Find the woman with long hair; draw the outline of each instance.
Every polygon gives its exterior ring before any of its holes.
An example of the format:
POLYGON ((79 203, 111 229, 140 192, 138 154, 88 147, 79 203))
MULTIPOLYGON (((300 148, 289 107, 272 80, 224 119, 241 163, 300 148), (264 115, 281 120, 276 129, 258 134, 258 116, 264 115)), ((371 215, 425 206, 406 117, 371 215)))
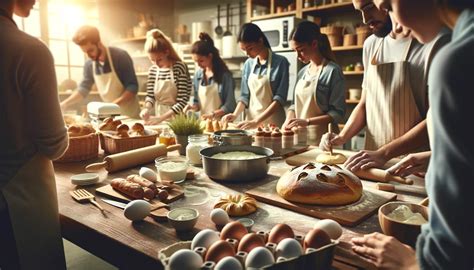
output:
POLYGON ((286 121, 284 127, 289 129, 294 127, 301 126, 305 127, 311 125, 315 125, 315 144, 318 145, 322 135, 326 133, 328 129, 328 123, 332 123, 337 130, 337 124, 344 116, 346 107, 345 98, 345 85, 344 76, 341 67, 334 62, 334 57, 329 42, 328 37, 320 32, 320 27, 313 22, 305 21, 297 25, 290 35, 290 44, 293 50, 297 52, 299 60, 307 65, 301 69, 298 75, 298 81, 295 88, 293 101, 287 113, 286 121))
POLYGON ((195 72, 193 85, 194 93, 193 104, 189 106, 189 110, 200 111, 202 119, 219 119, 225 114, 233 112, 236 106, 235 96, 234 92, 235 84, 232 75, 224 61, 220 57, 218 49, 214 45, 212 38, 206 33, 200 33, 199 38, 192 46, 191 51, 194 60, 200 68, 195 72))
POLYGON ((191 81, 187 66, 181 59, 173 47, 171 40, 163 33, 157 29, 153 29, 148 32, 145 44, 145 50, 149 55, 149 57, 153 64, 149 70, 147 85, 147 95, 145 101, 145 108, 140 112, 140 117, 145 120, 145 124, 152 125, 158 124, 166 120, 183 111, 190 97, 191 89, 191 81), (154 110, 155 116, 151 116, 154 110))
POLYGON ((250 57, 245 62, 242 74, 241 91, 241 96, 234 112, 224 116, 223 121, 233 121, 247 108, 247 114, 245 120, 237 125, 238 128, 247 129, 255 128, 262 124, 274 124, 278 126, 282 125, 285 119, 284 104, 286 103, 289 83, 289 62, 285 57, 278 55, 271 50, 270 45, 264 34, 258 26, 252 23, 246 23, 241 28, 238 37, 239 46, 250 57))

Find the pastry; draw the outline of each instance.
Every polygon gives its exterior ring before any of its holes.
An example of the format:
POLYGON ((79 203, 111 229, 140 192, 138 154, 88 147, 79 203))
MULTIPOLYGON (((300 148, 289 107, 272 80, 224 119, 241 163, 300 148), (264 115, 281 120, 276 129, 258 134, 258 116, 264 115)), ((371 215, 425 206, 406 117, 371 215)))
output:
POLYGON ((207 119, 206 122, 206 126, 205 131, 210 133, 214 132, 213 125, 213 123, 211 119, 207 119))
POLYGON ((131 136, 144 136, 145 134, 144 126, 143 125, 139 123, 135 123, 132 127, 132 131, 130 133, 131 136))
POLYGON ((219 120, 213 120, 212 123, 214 132, 222 130, 221 127, 219 120))
POLYGON ((122 124, 117 127, 117 136, 121 138, 124 138, 129 137, 128 130, 129 132, 129 128, 128 125, 124 124, 122 124))
POLYGON ((319 154, 316 158, 316 162, 331 165, 338 164, 342 164, 347 160, 346 156, 340 153, 333 153, 332 155, 328 152, 324 152, 326 153, 319 154))
POLYGON ((94 128, 89 124, 85 124, 87 125, 71 125, 68 129, 68 133, 69 137, 76 137, 88 135, 96 132, 94 128))
POLYGON ((227 195, 221 198, 214 206, 214 208, 220 208, 224 210, 231 216, 242 216, 250 214, 256 211, 257 207, 257 204, 255 199, 246 195, 236 194, 234 195, 227 195))
POLYGON ((358 200, 362 195, 362 185, 359 178, 351 172, 336 165, 329 165, 318 163, 310 163, 297 167, 286 173, 279 179, 276 187, 277 193, 283 198, 289 201, 297 203, 328 205, 344 205, 352 203, 358 200))
POLYGON ((109 117, 103 120, 105 121, 100 125, 99 130, 104 131, 116 131, 118 126, 121 124, 122 124, 120 120, 113 120, 113 118, 111 117, 109 117))

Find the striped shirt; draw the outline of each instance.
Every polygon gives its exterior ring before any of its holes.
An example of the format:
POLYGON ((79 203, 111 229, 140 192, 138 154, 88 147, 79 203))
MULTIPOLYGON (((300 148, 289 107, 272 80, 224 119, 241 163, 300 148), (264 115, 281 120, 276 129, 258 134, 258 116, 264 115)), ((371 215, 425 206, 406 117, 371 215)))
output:
MULTIPOLYGON (((174 82, 177 87, 177 98, 176 103, 171 108, 175 114, 179 114, 183 110, 190 98, 192 86, 191 80, 187 66, 182 62, 176 62, 172 68, 174 78, 174 82)), ((155 99, 154 91, 156 80, 171 80, 171 69, 161 69, 156 65, 152 65, 148 71, 147 90, 146 102, 150 102, 154 106, 156 100, 155 99)))

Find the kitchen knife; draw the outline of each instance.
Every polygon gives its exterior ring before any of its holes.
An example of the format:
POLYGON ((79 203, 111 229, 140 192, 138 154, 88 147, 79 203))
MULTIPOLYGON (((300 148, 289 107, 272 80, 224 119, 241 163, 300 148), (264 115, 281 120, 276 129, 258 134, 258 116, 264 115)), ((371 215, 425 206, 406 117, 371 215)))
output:
POLYGON ((125 209, 125 208, 127 204, 125 203, 120 202, 113 200, 101 198, 101 200, 105 202, 106 203, 119 208, 124 209, 125 209))

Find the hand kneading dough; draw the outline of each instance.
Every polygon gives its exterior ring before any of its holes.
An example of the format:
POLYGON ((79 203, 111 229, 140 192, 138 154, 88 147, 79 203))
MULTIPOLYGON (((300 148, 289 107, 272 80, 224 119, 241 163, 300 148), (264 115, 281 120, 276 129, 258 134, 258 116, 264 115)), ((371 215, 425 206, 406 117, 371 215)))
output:
POLYGON ((316 157, 316 162, 330 165, 339 164, 343 164, 347 159, 343 154, 337 153, 333 153, 332 155, 328 152, 326 152, 321 154, 316 157))
POLYGON ((278 180, 276 188, 278 194, 283 198, 289 201, 299 203, 326 205, 346 205, 358 201, 362 195, 362 185, 358 177, 349 171, 342 168, 336 165, 317 164, 309 163, 304 165, 297 167, 286 173, 278 180))

